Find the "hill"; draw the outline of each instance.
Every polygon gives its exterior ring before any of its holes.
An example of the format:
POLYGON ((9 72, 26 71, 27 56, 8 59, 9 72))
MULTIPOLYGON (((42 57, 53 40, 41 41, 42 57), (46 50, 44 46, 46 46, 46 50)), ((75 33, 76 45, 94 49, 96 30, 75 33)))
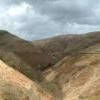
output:
POLYGON ((13 52, 17 55, 28 64, 31 66, 33 66, 33 67, 40 63, 42 65, 47 65, 49 61, 50 57, 48 55, 42 54, 41 50, 32 44, 32 43, 19 38, 13 35, 12 35, 9 33, 5 31, 0 31, 0 41, 1 39, 0 43, 0 47, 1 51, 2 49, 6 51, 10 51, 13 52), (44 58, 45 59, 43 59, 40 58, 44 58), (40 60, 38 59, 42 59, 41 60, 40 60))
MULTIPOLYGON (((56 92, 54 91, 58 90, 57 86, 56 85, 52 83, 47 81, 42 74, 42 73, 41 69, 46 66, 48 66, 51 62, 52 61, 51 57, 41 51, 40 48, 37 47, 32 44, 31 42, 27 41, 26 41, 15 36, 6 31, 0 31, 1 32, 0 35, 0 59, 6 63, 8 65, 18 71, 22 74, 23 74, 33 81, 37 84, 41 86, 40 87, 42 87, 42 89, 40 88, 40 91, 44 90, 45 91, 48 93, 49 93, 56 96, 56 92)), ((15 75, 14 72, 13 74, 15 75)))
POLYGON ((54 100, 52 96, 52 95, 49 94, 40 87, 42 86, 40 86, 34 82, 32 81, 28 78, 17 71, 13 69, 11 69, 13 68, 7 65, 2 61, 0 59, 0 100, 54 100))
POLYGON ((90 33, 92 34, 88 34, 88 35, 91 40, 91 43, 93 44, 89 44, 88 47, 85 48, 81 50, 80 49, 78 46, 77 51, 75 50, 77 49, 72 49, 73 52, 74 50, 74 54, 71 54, 71 53, 64 58, 59 62, 51 68, 45 71, 44 75, 47 80, 56 84, 60 86, 63 93, 63 95, 62 100, 99 100, 100 98, 100 64, 100 42, 98 41, 96 41, 100 39, 100 34, 98 33, 90 33))
MULTIPOLYGON (((5 91, 8 87, 8 83, 6 85, 6 81, 7 82, 16 84, 13 86, 12 84, 10 85, 11 91, 10 95, 15 95, 12 97, 16 97, 16 94, 12 94, 13 89, 14 87, 17 92, 19 97, 20 93, 19 91, 22 91, 23 97, 24 95, 28 96, 28 100, 32 100, 29 98, 34 96, 35 97, 31 99, 34 100, 46 100, 100 100, 100 47, 100 32, 93 32, 81 35, 67 35, 59 36, 42 40, 39 40, 31 42, 26 41, 12 35, 5 31, 1 31, 0 40, 0 59, 4 61, 7 65, 5 65, 1 60, 0 70, 1 74, 0 75, 1 79, 0 83, 1 87, 0 88, 2 88, 2 81, 4 85, 5 84, 3 91, 5 91), (27 94, 27 89, 23 89, 22 87, 29 86, 30 83, 32 87, 31 89, 31 93, 30 93, 29 89, 27 94), (13 72, 8 70, 9 68, 14 70, 13 72), (39 95, 40 99, 37 97, 39 95), (2 76, 4 73, 4 77, 2 76), (27 82, 29 83, 27 86, 27 82), (20 74, 23 73, 24 75, 20 74), (5 66, 7 67, 2 67, 5 66)), ((18 99, 13 98, 10 99, 20 100, 17 98, 18 99)), ((2 95, 2 89, 0 92, 2 95)), ((25 96, 25 100, 27 100, 26 98, 25 96)), ((8 91, 7 94, 9 94, 8 91)))
POLYGON ((35 46, 30 42, 26 41, 15 36, 6 31, 2 30, 0 30, 0 59, 1 59, 7 64, 11 66, 27 76, 33 80, 36 79, 41 80, 42 78, 41 73, 39 69, 41 66, 41 68, 45 66, 48 66, 51 60, 51 57, 44 53, 42 53, 40 49, 35 46))
POLYGON ((42 40, 39 40, 33 41, 34 46, 35 45, 43 51, 43 53, 45 53, 51 56, 53 60, 52 64, 50 65, 54 65, 55 64, 62 59, 68 55, 71 55, 76 54, 77 51, 78 53, 82 51, 90 46, 94 45, 100 42, 100 32, 90 32, 92 33, 88 33, 83 35, 71 35, 73 34, 59 36, 55 37, 42 40))

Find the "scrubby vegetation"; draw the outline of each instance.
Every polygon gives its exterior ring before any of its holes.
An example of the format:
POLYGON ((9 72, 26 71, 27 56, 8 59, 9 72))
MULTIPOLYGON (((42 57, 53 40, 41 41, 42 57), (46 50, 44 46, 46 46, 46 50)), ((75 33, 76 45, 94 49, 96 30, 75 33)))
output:
POLYGON ((1 36, 9 34, 8 33, 8 32, 4 30, 0 30, 0 34, 1 36))
POLYGON ((9 83, 5 82, 4 80, 0 80, 0 100, 21 100, 21 97, 22 99, 24 95, 25 95, 23 91, 19 88, 16 86, 17 87, 14 86, 9 83))
POLYGON ((7 51, 3 50, 0 50, 0 59, 10 66, 22 73, 31 79, 35 81, 42 81, 43 79, 43 78, 40 71, 36 71, 22 60, 16 55, 12 52, 10 52, 6 50, 7 51))

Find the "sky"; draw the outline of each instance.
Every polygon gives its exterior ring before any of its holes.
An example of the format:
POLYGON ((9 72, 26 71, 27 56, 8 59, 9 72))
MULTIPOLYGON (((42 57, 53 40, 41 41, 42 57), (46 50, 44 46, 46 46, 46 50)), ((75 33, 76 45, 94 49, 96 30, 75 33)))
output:
POLYGON ((0 29, 4 30, 8 30, 10 32, 27 40, 34 40, 41 39, 54 36, 66 34, 79 34, 95 31, 100 31, 100 0, 0 0, 0 29))

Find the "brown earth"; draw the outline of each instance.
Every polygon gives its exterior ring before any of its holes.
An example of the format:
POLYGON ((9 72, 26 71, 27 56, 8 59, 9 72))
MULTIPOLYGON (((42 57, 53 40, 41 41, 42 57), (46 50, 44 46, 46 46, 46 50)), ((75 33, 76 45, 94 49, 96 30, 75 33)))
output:
POLYGON ((53 61, 49 67, 53 67, 51 66, 57 63, 57 62, 61 60, 68 55, 72 55, 78 53, 76 52, 80 52, 85 51, 83 50, 89 47, 98 43, 100 43, 100 32, 90 32, 92 33, 88 33, 84 35, 71 35, 73 34, 59 36, 55 37, 42 40, 39 40, 33 41, 34 46, 35 45, 43 51, 43 53, 45 53, 50 56, 52 57, 53 61))
POLYGON ((29 79, 25 76, 18 72, 13 69, 5 64, 5 63, 0 60, 0 100, 54 100, 52 96, 52 95, 49 94, 45 91, 37 84, 29 79))
POLYGON ((13 53, 21 59, 30 66, 33 67, 41 65, 41 66, 45 66, 49 65, 51 58, 51 57, 44 53, 42 53, 41 49, 33 45, 32 43, 19 38, 13 35, 12 35, 9 33, 5 31, 0 31, 0 50, 5 51, 5 53, 7 52, 11 52, 13 53))
POLYGON ((35 41, 33 41, 33 43, 25 41, 10 34, 4 31, 2 31, 6 34, 1 34, 0 37, 1 42, 0 43, 0 59, 10 66, 5 65, 1 60, 0 64, 0 87, 1 85, 0 97, 4 99, 1 100, 5 100, 5 95, 10 96, 8 100, 100 100, 100 32, 94 32, 83 35, 70 35, 60 36, 43 40, 35 41), (21 94, 21 92, 25 99, 24 99, 19 95, 21 94), (9 86, 11 89, 11 91, 9 91, 9 86), (20 96, 21 97, 21 99, 17 98, 20 96), (14 69, 18 70, 20 72, 18 72, 14 69), (15 69, 9 68, 12 67, 14 68, 15 69), (16 97, 12 99, 11 97, 16 97), (23 73, 24 75, 20 74, 23 73))
POLYGON ((100 100, 100 44, 87 48, 86 50, 83 51, 85 52, 80 54, 68 56, 66 57, 52 68, 45 72, 44 75, 48 81, 53 82, 56 84, 60 85, 64 94, 62 100, 100 100))
POLYGON ((51 57, 41 51, 40 48, 37 47, 32 44, 31 42, 27 41, 26 41, 15 36, 11 34, 6 31, 0 30, 0 59, 4 61, 5 63, 24 74, 28 77, 33 80, 40 81, 44 80, 43 79, 43 77, 42 77, 40 69, 41 69, 46 66, 47 66, 51 63, 52 59, 51 57))

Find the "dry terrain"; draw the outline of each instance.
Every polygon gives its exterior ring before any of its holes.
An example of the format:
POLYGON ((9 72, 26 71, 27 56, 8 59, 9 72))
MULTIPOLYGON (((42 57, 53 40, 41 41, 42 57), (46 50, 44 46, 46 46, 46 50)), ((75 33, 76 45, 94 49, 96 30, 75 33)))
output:
POLYGON ((82 35, 67 35, 59 36, 42 40, 39 40, 31 42, 26 41, 12 35, 6 31, 0 31, 0 84, 0 100, 100 100, 100 32, 93 32, 82 35))
POLYGON ((29 79, 28 78, 17 71, 16 71, 9 66, 5 64, 5 63, 0 60, 0 100, 54 100, 52 96, 45 91, 37 84, 29 79))
POLYGON ((75 55, 68 56, 64 58, 64 59, 54 66, 55 67, 47 70, 44 74, 45 75, 47 80, 52 82, 58 85, 62 88, 63 96, 62 100, 100 100, 100 44, 99 44, 85 50, 84 53, 75 55))

